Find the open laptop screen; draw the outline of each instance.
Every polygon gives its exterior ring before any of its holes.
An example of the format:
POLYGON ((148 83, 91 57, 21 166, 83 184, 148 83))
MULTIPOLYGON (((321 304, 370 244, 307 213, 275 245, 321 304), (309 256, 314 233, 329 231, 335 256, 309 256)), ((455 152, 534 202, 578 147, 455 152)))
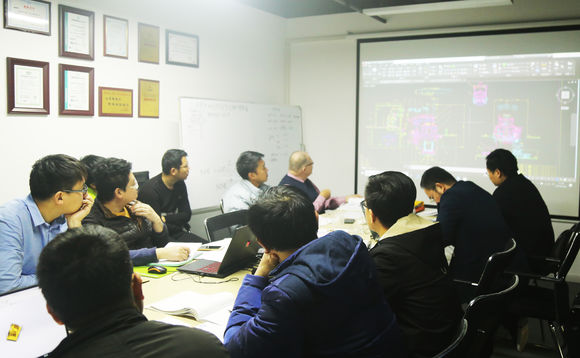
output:
POLYGON ((48 313, 46 309, 46 302, 40 289, 36 286, 29 288, 0 295, 0 350, 2 357, 37 357, 50 352, 66 337, 66 331, 65 327, 56 323, 48 313), (12 323, 20 326, 21 330, 17 340, 13 341, 6 339, 12 323))

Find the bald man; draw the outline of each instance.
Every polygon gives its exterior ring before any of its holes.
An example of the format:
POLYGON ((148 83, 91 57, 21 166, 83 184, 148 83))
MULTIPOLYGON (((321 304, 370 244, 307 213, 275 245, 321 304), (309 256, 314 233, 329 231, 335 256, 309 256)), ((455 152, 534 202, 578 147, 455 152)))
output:
POLYGON ((298 188, 306 194, 312 202, 317 212, 321 213, 328 209, 335 209, 346 201, 348 197, 331 197, 331 193, 329 189, 319 190, 317 186, 308 178, 312 173, 314 163, 308 153, 301 151, 296 151, 291 154, 289 161, 289 169, 288 174, 283 177, 279 184, 280 185, 289 185, 298 188))

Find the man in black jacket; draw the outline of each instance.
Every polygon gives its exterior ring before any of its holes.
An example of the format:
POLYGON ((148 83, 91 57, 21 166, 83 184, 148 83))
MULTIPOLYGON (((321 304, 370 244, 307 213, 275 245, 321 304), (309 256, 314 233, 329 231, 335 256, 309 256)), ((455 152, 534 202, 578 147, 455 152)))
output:
POLYGON ((497 186, 493 196, 500 208, 502 214, 518 247, 525 256, 521 264, 526 265, 517 269, 530 270, 541 274, 545 269, 540 260, 533 260, 529 257, 546 257, 551 253, 554 242, 554 233, 548 209, 538 190, 531 181, 522 174, 517 174, 518 168, 517 159, 510 151, 503 149, 495 149, 486 158, 486 166, 489 177, 493 184, 497 186))
POLYGON ((397 317, 397 321, 405 336, 409 350, 416 357, 432 356, 447 346, 454 336, 462 313, 458 299, 451 281, 447 274, 447 262, 444 255, 440 225, 413 213, 416 190, 414 183, 409 177, 400 172, 388 171, 370 177, 365 190, 365 216, 371 230, 380 235, 379 243, 371 249, 370 253, 375 262, 380 283, 383 288, 386 298, 397 317))
POLYGON ((189 174, 189 167, 187 159, 187 153, 179 149, 170 149, 162 156, 162 172, 145 183, 139 189, 139 200, 150 205, 166 224, 169 231, 171 241, 194 242, 202 242, 205 240, 190 232, 190 228, 189 221, 191 217, 191 210, 186 186, 184 180, 186 180, 189 174))
POLYGON ((143 306, 142 282, 138 274, 133 273, 127 246, 114 231, 96 226, 90 226, 78 229, 73 229, 57 237, 47 245, 40 255, 37 273, 40 287, 47 302, 47 310, 57 323, 66 325, 69 334, 49 356, 54 358, 59 357, 144 357, 209 357, 224 358, 229 356, 225 348, 215 336, 200 330, 150 321, 142 314, 143 306))

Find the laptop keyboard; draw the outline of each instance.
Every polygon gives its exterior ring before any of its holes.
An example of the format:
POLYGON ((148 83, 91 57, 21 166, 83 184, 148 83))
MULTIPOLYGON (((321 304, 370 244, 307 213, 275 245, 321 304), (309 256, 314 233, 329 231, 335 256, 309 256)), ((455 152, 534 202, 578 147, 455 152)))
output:
POLYGON ((222 262, 215 262, 201 268, 197 269, 202 272, 211 273, 217 273, 218 270, 221 263, 222 262))

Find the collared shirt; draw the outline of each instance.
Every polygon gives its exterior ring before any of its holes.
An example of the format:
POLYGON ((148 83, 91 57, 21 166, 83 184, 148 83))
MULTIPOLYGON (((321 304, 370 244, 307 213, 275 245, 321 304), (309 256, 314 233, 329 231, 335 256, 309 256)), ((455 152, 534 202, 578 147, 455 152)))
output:
POLYGON ((58 217, 49 224, 43 218, 38 207, 29 194, 26 198, 13 200, 0 207, 0 293, 31 286, 37 283, 36 274, 36 267, 40 253, 47 243, 60 233, 66 231, 68 227, 64 216, 58 217))
POLYGON ((419 216, 414 213, 412 213, 404 217, 399 218, 379 239, 369 245, 370 250, 378 242, 389 237, 393 237, 424 228, 435 224, 433 221, 419 216))
POLYGON ((269 186, 265 184, 260 185, 260 187, 255 187, 248 179, 243 179, 229 188, 222 198, 223 204, 223 209, 224 213, 248 209, 257 199, 261 193, 267 190, 269 186))

